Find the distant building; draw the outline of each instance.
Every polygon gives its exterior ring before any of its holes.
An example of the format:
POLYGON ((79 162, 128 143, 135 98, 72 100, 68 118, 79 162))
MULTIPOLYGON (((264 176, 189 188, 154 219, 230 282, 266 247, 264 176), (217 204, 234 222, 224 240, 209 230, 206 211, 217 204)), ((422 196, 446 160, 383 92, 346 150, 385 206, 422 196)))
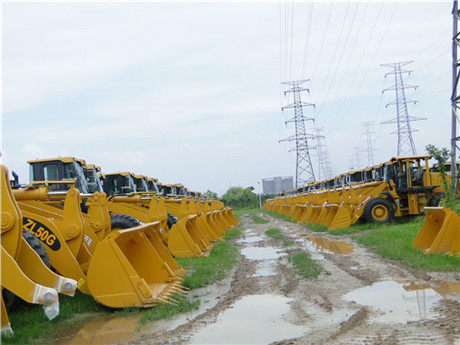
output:
POLYGON ((267 178, 262 180, 263 194, 275 194, 281 192, 282 192, 293 189, 293 178, 292 176, 286 177, 281 177, 277 176, 279 177, 267 178))

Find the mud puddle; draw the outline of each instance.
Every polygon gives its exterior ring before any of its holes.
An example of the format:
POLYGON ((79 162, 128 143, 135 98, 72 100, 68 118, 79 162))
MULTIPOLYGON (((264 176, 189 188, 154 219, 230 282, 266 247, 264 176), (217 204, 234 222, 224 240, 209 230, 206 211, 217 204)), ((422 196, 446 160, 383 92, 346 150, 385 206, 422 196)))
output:
POLYGON ((377 312, 377 316, 371 317, 373 321, 381 323, 406 323, 412 321, 432 320, 438 318, 439 314, 434 310, 444 295, 451 293, 460 293, 460 284, 440 281, 429 283, 418 281, 411 282, 405 281, 382 281, 369 286, 360 288, 352 291, 344 295, 343 299, 348 301, 357 303, 368 307, 377 312))
POLYGON ((244 239, 238 240, 237 243, 255 243, 263 241, 263 238, 259 236, 246 236, 246 238, 244 239))
POLYGON ((246 247, 241 250, 241 254, 244 255, 247 259, 252 260, 264 260, 277 259, 288 254, 282 253, 279 249, 272 247, 246 247))
POLYGON ((218 317, 217 322, 208 325, 197 332, 191 339, 191 345, 217 344, 265 344, 284 339, 299 336, 308 331, 308 327, 294 325, 287 322, 283 319, 283 315, 287 314, 290 310, 289 303, 292 299, 279 295, 263 294, 265 295, 247 295, 238 300, 228 309, 222 312, 218 317))
POLYGON ((266 260, 266 261, 259 262, 257 266, 256 271, 252 276, 253 277, 265 277, 277 275, 277 273, 275 267, 276 264, 274 260, 266 260))
POLYGON ((306 244, 306 248, 309 252, 316 253, 342 254, 348 254, 353 253, 353 246, 347 242, 341 241, 333 241, 318 237, 312 237, 304 234, 300 235, 304 238, 306 244))
POLYGON ((140 327, 138 323, 139 316, 121 317, 109 317, 101 316, 85 323, 82 327, 78 328, 68 329, 58 336, 61 339, 51 344, 56 345, 97 345, 116 344, 120 342, 125 342, 137 339, 146 331, 149 329, 148 325, 140 327))

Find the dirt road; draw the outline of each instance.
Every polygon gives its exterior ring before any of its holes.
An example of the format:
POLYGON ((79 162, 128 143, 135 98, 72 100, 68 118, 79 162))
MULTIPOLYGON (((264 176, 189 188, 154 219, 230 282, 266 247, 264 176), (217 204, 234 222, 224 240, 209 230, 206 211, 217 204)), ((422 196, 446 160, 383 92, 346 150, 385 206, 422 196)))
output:
POLYGON ((383 259, 345 237, 340 237, 341 242, 336 242, 338 238, 325 233, 313 233, 301 225, 289 223, 260 214, 270 222, 266 224, 255 224, 249 215, 243 216, 241 226, 244 231, 243 237, 235 242, 242 254, 236 267, 225 280, 206 288, 195 291, 191 295, 199 295, 203 302, 199 311, 167 321, 156 322, 154 327, 142 332, 142 336, 128 344, 347 344, 449 344, 460 345, 460 273, 433 273, 408 269, 394 262, 383 259), (324 270, 316 280, 308 281, 295 274, 286 257, 287 253, 296 249, 307 250, 324 270), (275 241, 264 233, 268 228, 277 228, 295 244, 285 248, 282 241, 275 241))

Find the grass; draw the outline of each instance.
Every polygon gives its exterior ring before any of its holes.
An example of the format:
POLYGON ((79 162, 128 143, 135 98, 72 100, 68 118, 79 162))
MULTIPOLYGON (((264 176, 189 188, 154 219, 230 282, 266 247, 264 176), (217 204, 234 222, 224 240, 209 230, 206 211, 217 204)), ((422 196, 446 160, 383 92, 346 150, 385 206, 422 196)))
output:
MULTIPOLYGON (((139 324, 143 324, 155 320, 170 318, 178 314, 187 312, 199 308, 200 300, 196 298, 188 298, 178 295, 173 297, 178 301, 177 305, 163 304, 148 309, 140 308, 130 308, 115 310, 99 305, 91 296, 85 295, 77 290, 74 297, 59 295, 60 307, 60 313, 54 320, 48 321, 44 314, 42 306, 38 305, 26 305, 10 312, 9 317, 14 333, 12 337, 2 336, 1 341, 2 345, 13 345, 36 344, 50 342, 62 330, 68 327, 71 321, 71 327, 78 327, 83 325, 86 319, 75 320, 74 316, 83 313, 101 313, 109 315, 115 314, 124 315, 140 314, 139 324)), ((183 285, 191 289, 206 286, 224 278, 227 271, 237 265, 238 251, 234 245, 226 242, 220 242, 215 244, 209 256, 205 257, 179 258, 177 260, 182 267, 188 269, 192 273, 184 278, 183 285)))
POLYGON ((293 265, 295 273, 306 279, 316 279, 321 272, 321 266, 316 263, 307 253, 302 251, 300 251, 289 254, 287 258, 289 262, 293 265))
POLYGON ((265 232, 267 236, 271 237, 276 241, 283 241, 283 247, 289 247, 293 245, 294 243, 294 241, 290 240, 286 240, 286 237, 282 234, 280 229, 272 228, 270 228, 265 232))
POLYGON ((264 219, 259 216, 256 214, 251 214, 252 220, 253 218, 254 223, 259 224, 264 224, 269 223, 269 220, 264 219))
POLYGON ((190 275, 185 277, 183 281, 183 286, 193 289, 205 286, 213 283, 224 278, 227 270, 231 269, 236 265, 238 256, 238 249, 233 245, 227 242, 220 242, 215 244, 209 256, 205 257, 177 258, 176 261, 184 268, 194 272, 190 275))
POLYGON ((273 238, 275 240, 280 241, 278 240, 282 240, 286 237, 283 235, 282 236, 280 229, 272 228, 269 229, 265 231, 266 235, 273 238))
POLYGON ((240 221, 241 221, 241 216, 245 214, 253 214, 257 213, 261 211, 259 208, 236 208, 238 209, 233 209, 233 212, 236 218, 240 221))
POLYGON ((293 223, 296 223, 296 221, 289 216, 277 213, 271 210, 263 209, 262 212, 271 216, 275 218, 281 219, 281 220, 293 223))
POLYGON ((315 232, 324 232, 328 231, 328 229, 325 225, 319 224, 315 224, 310 222, 306 222, 308 223, 305 223, 305 227, 306 227, 311 230, 315 232))
POLYGON ((238 228, 233 228, 235 229, 227 230, 223 236, 224 239, 227 240, 231 240, 235 239, 240 238, 242 234, 242 230, 238 228))
POLYGON ((425 254, 419 249, 411 247, 413 241, 423 224, 423 218, 419 217, 408 221, 402 224, 388 224, 362 234, 353 236, 358 243, 368 247, 383 257, 398 261, 409 267, 431 271, 460 271, 460 257, 438 254, 425 254))

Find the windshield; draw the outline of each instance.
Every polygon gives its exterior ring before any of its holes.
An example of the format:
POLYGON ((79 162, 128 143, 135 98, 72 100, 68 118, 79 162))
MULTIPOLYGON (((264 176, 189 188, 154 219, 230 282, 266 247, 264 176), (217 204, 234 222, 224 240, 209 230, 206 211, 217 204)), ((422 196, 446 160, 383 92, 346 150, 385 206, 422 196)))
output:
POLYGON ((71 162, 73 163, 65 163, 65 174, 64 178, 67 179, 76 180, 76 186, 75 186, 80 192, 85 194, 89 192, 88 187, 86 182, 86 178, 82 167, 78 164, 75 162, 71 162))
POLYGON ((88 187, 89 192, 91 193, 98 192, 103 193, 102 182, 99 177, 99 176, 96 171, 97 170, 91 169, 86 169, 88 170, 84 170, 88 187))
POLYGON ((131 175, 128 175, 123 177, 123 183, 122 192, 125 193, 136 192, 136 187, 133 178, 132 179, 131 175))

